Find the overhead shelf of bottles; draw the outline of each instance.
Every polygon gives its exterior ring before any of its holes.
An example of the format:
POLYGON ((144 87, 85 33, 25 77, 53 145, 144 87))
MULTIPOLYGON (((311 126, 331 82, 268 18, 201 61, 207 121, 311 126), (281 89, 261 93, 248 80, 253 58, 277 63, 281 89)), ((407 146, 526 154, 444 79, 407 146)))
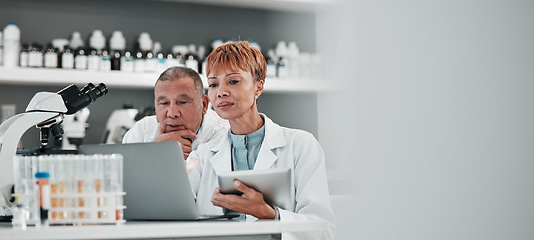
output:
MULTIPOLYGON (((64 86, 71 83, 79 85, 84 85, 89 82, 96 83, 105 83, 108 87, 112 87, 128 89, 152 89, 159 75, 158 73, 133 72, 111 71, 100 71, 59 69, 49 68, 6 68, 0 67, 0 84, 21 85, 31 85, 35 86, 44 85, 64 86)), ((316 92, 328 89, 328 84, 324 81, 312 79, 289 79, 267 78, 265 85, 265 92, 316 92)), ((201 75, 206 87, 206 77, 201 75)))

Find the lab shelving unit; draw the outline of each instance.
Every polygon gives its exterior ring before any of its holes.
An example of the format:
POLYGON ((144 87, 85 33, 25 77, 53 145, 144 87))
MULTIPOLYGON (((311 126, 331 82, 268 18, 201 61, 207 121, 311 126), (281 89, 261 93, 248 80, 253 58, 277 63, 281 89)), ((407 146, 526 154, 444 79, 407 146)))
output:
MULTIPOLYGON (((108 86, 127 89, 152 89, 160 73, 123 72, 121 71, 99 71, 66 69, 40 68, 8 68, 0 67, 0 84, 27 85, 43 85, 64 86, 72 83, 82 85, 88 82, 103 82, 108 86)), ((282 79, 276 78, 267 78, 265 84, 265 92, 284 92, 288 93, 303 92, 314 92, 328 90, 329 86, 325 81, 313 79, 306 79, 296 78, 298 79, 286 78, 282 79)), ((205 86, 207 86, 207 80, 205 75, 201 75, 205 86)))

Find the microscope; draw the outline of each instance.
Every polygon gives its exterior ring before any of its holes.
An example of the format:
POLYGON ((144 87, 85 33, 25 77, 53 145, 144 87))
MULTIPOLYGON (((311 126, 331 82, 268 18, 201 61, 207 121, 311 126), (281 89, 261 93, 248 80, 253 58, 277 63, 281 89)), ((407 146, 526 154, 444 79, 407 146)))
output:
POLYGON ((55 93, 47 92, 39 92, 34 95, 27 107, 24 113, 18 114, 6 120, 0 127, 0 217, 11 216, 11 197, 14 179, 13 159, 17 151, 17 146, 19 141, 23 135, 30 127, 35 126, 40 129, 40 137, 41 147, 37 150, 42 153, 46 152, 50 135, 59 141, 62 137, 63 131, 61 124, 65 115, 71 115, 84 108, 108 92, 106 85, 102 83, 96 85, 89 83, 79 90, 76 85, 72 84, 55 93))

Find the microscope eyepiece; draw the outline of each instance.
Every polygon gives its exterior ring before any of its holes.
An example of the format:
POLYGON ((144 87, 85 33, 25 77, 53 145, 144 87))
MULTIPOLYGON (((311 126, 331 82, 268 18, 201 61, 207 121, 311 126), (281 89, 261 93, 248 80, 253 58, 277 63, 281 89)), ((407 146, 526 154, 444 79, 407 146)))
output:
MULTIPOLYGON (((91 85, 93 86, 92 88, 85 91, 85 94, 92 100, 90 101, 94 101, 104 95, 107 94, 108 91, 106 85, 105 85, 102 83, 101 83, 95 87, 92 83, 91 85)), ((81 89, 85 89, 85 87, 81 89)))
POLYGON ((73 114, 87 106, 94 101, 99 98, 105 95, 108 91, 106 85, 103 83, 101 83, 96 86, 91 83, 89 83, 80 90, 75 86, 77 85, 72 84, 61 90, 57 93, 61 95, 66 106, 67 110, 66 114, 73 114))

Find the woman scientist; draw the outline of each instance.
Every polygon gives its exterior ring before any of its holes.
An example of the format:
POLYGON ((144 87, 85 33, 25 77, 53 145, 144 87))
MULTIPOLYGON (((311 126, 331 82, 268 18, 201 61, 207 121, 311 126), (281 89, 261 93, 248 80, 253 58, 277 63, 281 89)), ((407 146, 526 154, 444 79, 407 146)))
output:
MULTIPOLYGON (((230 129, 218 138, 200 146, 189 156, 188 161, 200 159, 199 165, 190 172, 190 180, 197 199, 197 205, 201 214, 222 214, 224 208, 244 213, 248 219, 254 217, 260 219, 278 219, 282 221, 305 219, 329 221, 328 231, 318 234, 314 232, 302 235, 298 234, 299 239, 333 239, 335 220, 331 207, 327 183, 324 154, 317 140, 308 132, 279 126, 265 115, 258 112, 257 101, 263 90, 266 71, 266 62, 260 51, 250 46, 248 42, 241 41, 226 43, 215 49, 207 58, 206 69, 208 80, 208 97, 216 112, 220 117, 229 121, 230 129), (219 173, 239 170, 260 169, 271 169, 274 168, 290 168, 293 172, 293 184, 292 207, 285 209, 268 205, 264 200, 262 194, 236 180, 233 185, 244 195, 223 194, 219 191, 217 177, 219 173)), ((296 234, 282 234, 283 239, 297 237, 296 234)))

